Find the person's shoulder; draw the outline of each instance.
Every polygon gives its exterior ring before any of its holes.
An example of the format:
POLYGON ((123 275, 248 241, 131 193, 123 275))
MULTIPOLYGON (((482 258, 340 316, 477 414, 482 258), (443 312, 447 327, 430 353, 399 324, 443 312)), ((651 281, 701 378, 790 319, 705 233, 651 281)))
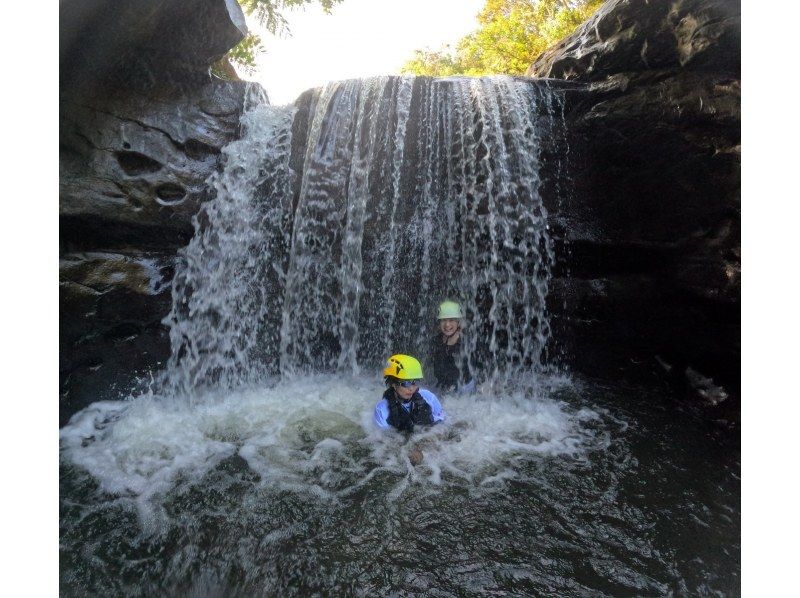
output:
POLYGON ((426 400, 430 401, 431 400, 438 402, 438 397, 431 391, 427 389, 421 388, 419 390, 420 395, 426 400))
POLYGON ((443 411, 442 406, 436 395, 432 392, 426 389, 420 389, 419 392, 423 399, 430 407, 432 411, 434 419, 434 423, 441 421, 446 417, 443 411))
POLYGON ((389 416, 389 409, 387 399, 381 399, 375 406, 373 414, 373 421, 381 428, 388 428, 390 426, 387 420, 389 416))

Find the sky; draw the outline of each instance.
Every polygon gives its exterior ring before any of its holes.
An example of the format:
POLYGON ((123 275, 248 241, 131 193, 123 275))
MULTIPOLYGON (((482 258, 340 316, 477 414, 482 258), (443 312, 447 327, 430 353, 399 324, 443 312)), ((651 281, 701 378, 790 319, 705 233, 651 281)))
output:
POLYGON ((291 37, 279 38, 265 32, 250 18, 247 23, 260 35, 267 52, 258 57, 258 73, 243 78, 259 81, 266 88, 272 103, 277 105, 291 103, 306 89, 321 86, 329 81, 399 73, 400 66, 412 57, 415 49, 438 49, 446 44, 455 42, 478 27, 476 17, 486 0, 345 0, 334 7, 331 14, 326 14, 316 3, 301 9, 284 12, 292 33, 291 37))

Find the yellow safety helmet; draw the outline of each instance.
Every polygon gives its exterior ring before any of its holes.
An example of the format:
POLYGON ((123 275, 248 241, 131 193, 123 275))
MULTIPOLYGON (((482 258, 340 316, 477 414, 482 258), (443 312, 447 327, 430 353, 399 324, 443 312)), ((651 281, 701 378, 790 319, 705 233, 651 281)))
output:
POLYGON ((460 306, 457 302, 450 300, 446 300, 439 305, 439 309, 437 319, 459 319, 463 317, 460 306))
POLYGON ((413 357, 401 354, 394 354, 388 360, 388 365, 383 371, 383 376, 389 376, 403 380, 417 380, 423 378, 423 373, 421 365, 419 361, 413 357))

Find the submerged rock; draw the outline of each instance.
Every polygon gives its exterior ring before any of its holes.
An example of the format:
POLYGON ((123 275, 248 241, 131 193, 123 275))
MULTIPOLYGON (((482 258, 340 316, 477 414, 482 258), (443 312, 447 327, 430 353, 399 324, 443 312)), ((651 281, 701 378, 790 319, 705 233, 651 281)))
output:
POLYGON ((292 445, 299 446, 315 445, 326 439, 335 439, 341 441, 349 441, 356 440, 364 436, 364 432, 360 426, 342 414, 319 408, 312 413, 300 413, 291 418, 281 432, 281 438, 292 445))
POLYGON ((422 451, 418 448, 414 448, 409 451, 408 456, 410 463, 415 466, 421 464, 424 459, 424 455, 422 451))

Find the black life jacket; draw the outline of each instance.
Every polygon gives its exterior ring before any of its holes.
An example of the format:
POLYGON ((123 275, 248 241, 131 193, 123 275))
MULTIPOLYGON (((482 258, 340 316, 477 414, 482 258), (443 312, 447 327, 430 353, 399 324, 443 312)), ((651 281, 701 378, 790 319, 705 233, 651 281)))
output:
POLYGON ((430 406, 422 397, 419 392, 415 392, 410 399, 411 407, 410 411, 406 411, 403 407, 400 400, 396 397, 394 389, 388 388, 382 397, 387 401, 389 409, 389 416, 386 421, 395 428, 401 431, 413 432, 415 424, 424 425, 433 425, 433 420, 432 410, 430 406))

